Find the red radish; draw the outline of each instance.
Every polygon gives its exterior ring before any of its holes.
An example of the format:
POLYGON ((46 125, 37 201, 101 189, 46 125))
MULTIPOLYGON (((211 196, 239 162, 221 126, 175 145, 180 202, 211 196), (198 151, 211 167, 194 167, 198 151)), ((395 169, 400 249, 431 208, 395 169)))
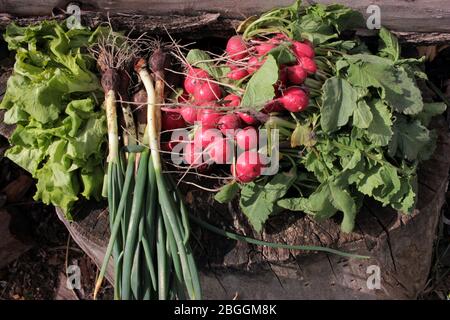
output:
POLYGON ((288 78, 287 71, 287 67, 283 66, 280 66, 278 81, 274 84, 274 87, 275 91, 277 94, 286 87, 287 82, 288 78))
POLYGON ((184 148, 184 152, 183 154, 185 162, 190 165, 200 165, 202 162, 202 155, 201 151, 196 148, 195 147, 194 143, 188 143, 184 148))
POLYGON ((196 85, 193 95, 196 102, 199 103, 207 102, 216 100, 221 98, 222 93, 218 84, 208 81, 196 85))
POLYGON ((313 43, 307 39, 304 39, 303 42, 304 44, 309 45, 312 49, 314 47, 313 43))
POLYGON ((315 53, 312 47, 308 44, 297 41, 293 41, 292 44, 292 49, 297 58, 304 57, 313 58, 315 55, 315 53))
POLYGON ((242 66, 238 63, 235 62, 231 60, 228 60, 226 63, 226 64, 231 70, 235 70, 241 68, 242 66))
POLYGON ((278 98, 283 105, 285 109, 291 112, 299 112, 307 108, 309 102, 309 98, 305 91, 298 87, 291 87, 284 91, 284 95, 280 98, 278 98))
POLYGON ((295 66, 291 66, 287 67, 287 75, 290 83, 298 85, 303 83, 305 80, 307 76, 307 72, 305 71, 301 65, 293 65, 295 66))
POLYGON ((258 152, 254 151, 245 151, 238 157, 236 161, 236 165, 231 168, 232 172, 236 171, 235 172, 236 179, 241 182, 246 183, 250 182, 254 180, 261 175, 263 167, 261 156, 258 152))
POLYGON ((207 149, 208 151, 210 161, 211 160, 218 164, 223 164, 228 163, 231 161, 232 155, 232 149, 230 141, 226 139, 222 138, 215 141, 210 144, 207 149))
POLYGON ((232 36, 228 41, 226 47, 226 51, 232 60, 240 60, 244 58, 248 55, 248 53, 246 45, 241 36, 235 35, 237 36, 232 36))
POLYGON ((226 114, 219 119, 218 123, 218 127, 223 134, 225 135, 228 129, 229 130, 233 130, 238 129, 241 125, 240 117, 238 115, 234 114, 226 114))
POLYGON ((286 66, 280 66, 279 76, 278 81, 279 82, 282 84, 286 84, 288 79, 288 70, 286 66))
POLYGON ((186 126, 185 120, 183 118, 178 111, 170 112, 162 112, 161 116, 161 120, 162 130, 172 130, 184 127, 186 126))
POLYGON ((255 128, 251 127, 246 127, 245 129, 239 130, 235 136, 236 144, 237 142, 238 147, 244 150, 256 149, 258 142, 257 132, 255 128))
POLYGON ((244 69, 237 69, 230 71, 227 75, 228 78, 234 80, 240 80, 247 76, 248 75, 248 71, 244 69))
POLYGON ((267 113, 275 112, 279 112, 284 110, 283 103, 280 102, 279 99, 274 99, 266 104, 262 110, 262 112, 267 113))
POLYGON ((285 35, 281 33, 277 33, 271 38, 267 40, 267 42, 273 44, 277 45, 281 43, 282 41, 287 40, 288 40, 288 37, 285 35))
POLYGON ((197 150, 198 149, 205 149, 208 145, 214 141, 222 138, 222 135, 218 129, 205 128, 202 127, 196 130, 194 137, 194 144, 197 150))
POLYGON ((252 74, 255 72, 264 64, 265 60, 264 58, 263 61, 258 61, 260 60, 256 57, 252 57, 248 60, 248 64, 247 68, 248 74, 252 74))
POLYGON ((255 45, 255 49, 259 57, 260 56, 267 54, 270 51, 276 47, 276 45, 271 43, 266 43, 268 42, 260 44, 256 46, 255 45))
POLYGON ((311 74, 316 73, 317 69, 317 66, 313 59, 306 57, 299 57, 298 59, 299 63, 303 68, 304 70, 311 74))
POLYGON ((180 111, 180 113, 184 120, 186 122, 189 124, 194 124, 195 120, 196 122, 197 120, 198 109, 193 107, 182 107, 180 111))
POLYGON ((213 109, 203 109, 199 110, 197 119, 201 122, 203 128, 213 128, 217 127, 218 122, 222 115, 220 112, 216 111, 213 109))
POLYGON ((240 97, 234 94, 230 94, 223 98, 224 102, 224 106, 234 107, 238 107, 239 106, 241 101, 240 97))
POLYGON ((188 73, 184 81, 184 89, 190 94, 194 94, 194 91, 197 86, 202 83, 211 78, 207 72, 201 69, 197 68, 191 68, 188 73))
POLYGON ((250 114, 241 112, 237 112, 242 121, 249 125, 256 125, 258 122, 258 120, 250 114))

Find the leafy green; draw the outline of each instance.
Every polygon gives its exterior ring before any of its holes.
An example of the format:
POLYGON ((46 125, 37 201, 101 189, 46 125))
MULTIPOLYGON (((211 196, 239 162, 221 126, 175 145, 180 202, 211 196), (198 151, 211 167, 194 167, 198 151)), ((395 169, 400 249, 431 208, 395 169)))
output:
POLYGON ((373 116, 370 108, 366 102, 364 101, 366 100, 362 100, 358 101, 357 106, 354 110, 353 115, 353 125, 359 128, 364 129, 368 128, 372 122, 373 118, 373 116))
POLYGON ((325 132, 333 132, 342 126, 346 125, 351 115, 357 107, 357 103, 358 95, 356 90, 344 79, 337 77, 333 77, 326 80, 323 86, 323 103, 321 113, 321 126, 325 132))
POLYGON ((344 30, 357 28, 364 25, 364 20, 362 15, 358 12, 344 6, 337 4, 328 6, 320 4, 316 4, 305 9, 305 14, 301 16, 298 20, 294 22, 293 37, 296 39, 306 38, 315 44, 324 44, 330 40, 337 39, 339 34, 344 30))
POLYGON ((421 113, 418 114, 417 117, 422 124, 426 126, 430 123, 431 119, 435 116, 442 114, 447 108, 446 104, 443 102, 435 102, 433 103, 424 103, 424 107, 421 113))
POLYGON ((273 56, 277 62, 278 65, 289 64, 293 63, 297 61, 297 59, 293 52, 290 49, 289 43, 282 43, 268 52, 268 54, 273 56))
POLYGON ((372 117, 372 121, 367 129, 366 134, 368 138, 374 145, 379 146, 386 146, 389 142, 393 134, 391 127, 393 123, 391 117, 392 119, 392 114, 384 103, 380 99, 375 101, 371 101, 370 106, 372 117))
POLYGON ((291 147, 294 148, 300 146, 302 146, 311 147, 315 145, 316 141, 315 135, 310 126, 306 124, 305 125, 297 124, 297 125, 293 132, 291 136, 291 147))
POLYGON ((417 160, 425 160, 429 158, 434 150, 434 140, 428 129, 417 120, 413 120, 411 121, 404 117, 399 115, 394 123, 393 130, 394 134, 389 145, 389 155, 394 156, 412 161, 417 160))
POLYGON ((266 221, 270 214, 274 213, 277 209, 276 203, 278 199, 282 198, 287 192, 292 185, 296 178, 296 172, 294 167, 288 172, 283 172, 276 175, 266 183, 258 182, 251 182, 243 186, 241 190, 240 203, 240 207, 256 231, 261 231, 264 222, 266 221))
POLYGON ((232 181, 231 183, 224 185, 221 189, 215 196, 215 200, 219 202, 220 203, 225 203, 231 201, 237 194, 240 188, 236 181, 232 181))
POLYGON ((388 58, 395 62, 399 60, 400 58, 400 46, 396 37, 391 34, 385 27, 382 27, 379 34, 380 38, 380 55, 388 58))
POLYGON ((275 95, 274 85, 278 79, 278 67, 277 63, 275 59, 272 55, 268 55, 263 65, 253 74, 248 83, 246 87, 245 93, 241 101, 241 106, 254 109, 259 110, 263 108, 265 103, 271 100, 275 95))
POLYGON ((415 81, 402 66, 394 65, 392 61, 387 59, 367 54, 358 54, 354 55, 349 55, 344 57, 349 66, 347 72, 347 80, 351 85, 365 88, 374 87, 380 89, 380 98, 384 100, 394 111, 410 115, 419 113, 423 108, 423 103, 420 91, 415 81))
MULTIPOLYGON (((258 231, 269 215, 278 212, 282 208, 306 213, 320 220, 330 218, 340 211, 343 215, 341 229, 350 233, 354 228, 356 216, 365 198, 370 197, 381 204, 408 214, 414 209, 417 198, 417 169, 420 162, 429 158, 434 149, 437 134, 427 127, 433 117, 442 113, 446 109, 443 103, 424 103, 417 82, 428 79, 422 68, 423 59, 403 58, 397 38, 384 27, 378 34, 378 50, 375 54, 354 34, 347 32, 344 37, 342 32, 365 24, 361 14, 341 5, 323 5, 299 6, 299 0, 294 6, 273 9, 259 18, 254 18, 242 26, 245 39, 270 37, 274 34, 282 33, 293 39, 302 41, 306 38, 313 43, 318 73, 309 76, 304 84, 311 100, 308 109, 295 114, 280 113, 275 116, 269 115, 268 124, 276 123, 280 130, 281 146, 280 168, 296 170, 296 178, 291 180, 281 173, 272 178, 266 177, 241 186, 241 208, 258 231)), ((255 106, 258 111, 262 103, 273 97, 273 80, 268 78, 277 74, 278 69, 261 71, 261 77, 255 75, 246 86, 246 107, 255 106)), ((273 57, 278 62, 290 60, 282 48, 277 48, 273 57)))
POLYGON ((106 126, 106 120, 98 105, 98 100, 101 96, 99 81, 93 71, 95 62, 85 53, 85 47, 92 43, 94 33, 86 29, 67 30, 64 26, 54 21, 45 21, 37 25, 26 27, 19 27, 14 24, 8 26, 4 37, 10 49, 16 51, 16 61, 13 74, 8 81, 6 93, 0 105, 0 109, 6 109, 5 122, 16 125, 16 129, 10 139, 12 147, 6 153, 7 157, 31 173, 37 180, 37 191, 34 199, 60 207, 70 219, 71 208, 80 197, 100 199, 101 194, 106 126))

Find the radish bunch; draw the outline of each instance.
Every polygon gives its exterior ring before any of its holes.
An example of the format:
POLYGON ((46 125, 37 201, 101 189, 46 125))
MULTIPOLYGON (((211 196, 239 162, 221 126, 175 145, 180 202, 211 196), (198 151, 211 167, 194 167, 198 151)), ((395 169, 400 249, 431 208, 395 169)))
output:
POLYGON ((231 70, 227 75, 228 78, 234 80, 241 80, 257 71, 263 65, 266 56, 280 45, 284 45, 289 46, 290 50, 295 56, 295 63, 279 66, 280 71, 276 89, 277 95, 274 100, 269 102, 263 110, 267 113, 284 111, 295 112, 300 112, 307 108, 309 102, 308 91, 304 84, 308 75, 316 73, 318 67, 314 61, 315 54, 311 43, 307 41, 302 42, 291 40, 282 34, 276 34, 272 38, 266 39, 255 39, 247 43, 239 36, 234 36, 229 39, 226 47, 226 51, 230 59, 229 66, 231 70))
MULTIPOLYGON (((304 83, 306 78, 318 70, 314 60, 314 49, 310 43, 291 40, 282 34, 276 34, 269 38, 259 38, 245 41, 238 34, 228 39, 225 51, 226 61, 225 66, 229 68, 223 79, 215 79, 208 71, 187 64, 183 87, 183 93, 178 99, 181 107, 162 114, 162 130, 172 130, 195 124, 190 140, 183 142, 183 159, 186 164, 199 170, 204 170, 213 164, 230 165, 231 174, 240 182, 245 183, 252 181, 260 176, 264 167, 262 159, 263 155, 258 152, 258 127, 262 124, 269 113, 301 112, 306 109, 309 103, 308 90, 304 83), (295 59, 292 63, 279 65, 278 80, 275 85, 276 96, 259 111, 250 112, 240 108, 242 95, 248 80, 264 63, 268 55, 280 45, 286 46, 295 59)), ((170 150, 175 143, 168 143, 170 150)))

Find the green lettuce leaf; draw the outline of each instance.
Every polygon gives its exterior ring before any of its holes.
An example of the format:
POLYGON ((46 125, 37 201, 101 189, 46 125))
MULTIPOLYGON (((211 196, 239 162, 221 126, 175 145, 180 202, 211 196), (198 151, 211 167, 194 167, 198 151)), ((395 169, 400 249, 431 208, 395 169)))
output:
POLYGON ((61 208, 69 219, 72 207, 80 197, 100 199, 102 185, 104 149, 106 138, 106 119, 100 108, 98 99, 101 95, 100 83, 94 72, 95 62, 85 52, 87 47, 94 39, 95 32, 85 29, 67 30, 65 26, 53 21, 45 21, 36 25, 25 27, 20 27, 14 24, 8 26, 4 37, 10 49, 16 51, 16 61, 13 74, 8 80, 6 93, 0 105, 1 109, 6 109, 5 122, 16 125, 16 129, 10 139, 12 147, 6 152, 6 156, 32 174, 37 180, 37 191, 34 198, 48 204, 52 204, 61 208))

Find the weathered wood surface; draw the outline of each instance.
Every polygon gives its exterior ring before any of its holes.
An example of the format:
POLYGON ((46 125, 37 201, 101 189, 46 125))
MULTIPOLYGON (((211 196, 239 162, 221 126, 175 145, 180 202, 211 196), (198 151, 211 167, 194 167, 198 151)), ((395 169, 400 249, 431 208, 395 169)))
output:
MULTIPOLYGON (((107 11, 112 23, 116 28, 126 30, 132 29, 138 32, 150 32, 154 34, 162 34, 166 32, 163 26, 170 32, 174 34, 186 34, 191 37, 196 38, 200 34, 191 32, 196 31, 209 36, 225 36, 231 34, 236 26, 247 16, 260 13, 273 7, 292 3, 292 0, 249 1, 219 0, 207 1, 158 1, 136 0, 126 1, 96 0, 80 2, 82 21, 87 25, 94 26, 105 19, 107 11)), ((366 12, 368 6, 374 4, 379 5, 381 12, 381 23, 392 30, 404 42, 419 43, 423 44, 442 43, 450 41, 450 7, 446 0, 385 0, 381 1, 363 0, 347 0, 343 1, 321 0, 316 2, 328 4, 338 2, 359 10, 366 17, 370 15, 366 12)), ((26 24, 49 18, 63 19, 65 17, 62 13, 69 1, 53 0, 49 1, 13 0, 0 0, 0 30, 12 21, 16 21, 20 24, 26 24)), ((367 33, 367 29, 360 32, 367 33)))
MULTIPOLYGON (((236 294, 243 299, 413 299, 418 297, 425 286, 431 265, 434 239, 447 184, 447 173, 450 167, 450 137, 447 125, 443 118, 436 122, 439 132, 438 147, 432 159, 423 164, 419 172, 419 189, 417 209, 410 215, 401 214, 368 201, 358 216, 356 230, 351 234, 340 233, 338 221, 331 219, 320 224, 307 217, 289 212, 270 219, 263 234, 254 234, 234 204, 222 206, 213 203, 212 197, 206 197, 204 191, 191 190, 186 196, 191 210, 197 215, 217 225, 223 225, 240 233, 271 241, 293 244, 323 245, 370 256, 368 260, 349 259, 327 254, 302 252, 280 249, 265 248, 236 242, 194 227, 195 240, 193 244, 202 273, 202 281, 205 299, 232 299, 236 294), (375 290, 367 288, 368 266, 379 266, 381 274, 381 288, 375 290)), ((71 224, 65 222, 78 244, 100 265, 107 241, 108 227, 106 212, 95 209, 89 216, 71 224)), ((111 264, 107 276, 112 277, 111 264)), ((57 213, 62 218, 61 212, 57 213)))
MULTIPOLYGON (((294 0, 268 0, 264 1, 256 0, 239 1, 235 0, 198 0, 194 1, 178 0, 167 1, 145 0, 92 0, 88 1, 75 1, 81 4, 81 8, 96 11, 109 11, 113 13, 123 13, 161 15, 178 13, 184 15, 192 15, 198 12, 217 12, 226 17, 241 18, 254 14, 260 13, 277 6, 286 6, 292 4, 294 0)), ((432 32, 450 32, 450 7, 447 0, 384 0, 380 1, 366 0, 319 0, 317 1, 304 1, 304 3, 322 3, 326 4, 337 3, 347 5, 358 10, 367 16, 366 10, 369 5, 378 5, 381 10, 382 23, 387 26, 399 31, 432 32)), ((20 16, 41 15, 48 15, 55 8, 65 8, 70 1, 52 0, 0 0, 0 11, 20 16)))
MULTIPOLYGON (((136 33, 147 33, 155 35, 166 35, 168 31, 170 34, 192 38, 198 38, 207 36, 224 37, 232 34, 234 29, 242 20, 225 18, 221 17, 219 13, 200 13, 195 16, 172 15, 167 16, 128 14, 112 14, 108 15, 104 13, 90 11, 84 12, 81 17, 82 25, 94 28, 100 24, 109 20, 111 24, 116 30, 129 31, 131 30, 136 33)), ((68 17, 63 14, 29 17, 18 17, 6 14, 0 12, 0 30, 5 29, 8 24, 14 22, 22 26, 36 23, 43 20, 55 19, 60 21, 68 17)))

